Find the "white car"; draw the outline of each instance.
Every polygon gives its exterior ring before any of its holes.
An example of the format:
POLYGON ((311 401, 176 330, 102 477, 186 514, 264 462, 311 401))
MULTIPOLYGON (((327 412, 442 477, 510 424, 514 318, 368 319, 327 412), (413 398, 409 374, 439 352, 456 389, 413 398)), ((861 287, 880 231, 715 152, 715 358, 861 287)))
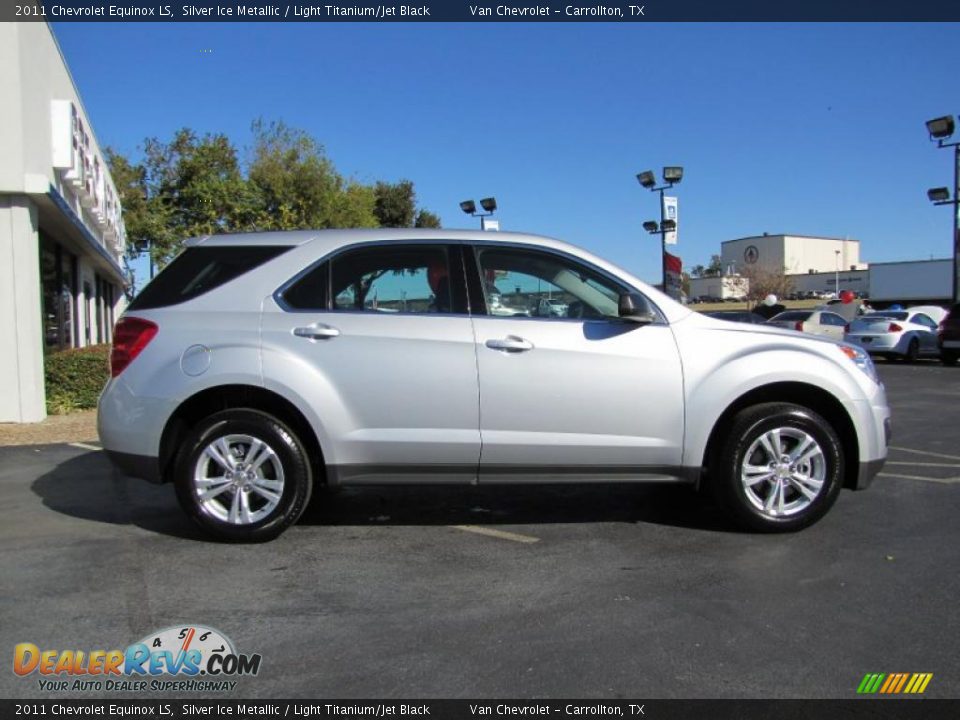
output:
MULTIPOLYGON (((938 322, 928 314, 917 308, 901 311, 877 311, 863 316, 853 321, 844 337, 847 342, 861 346, 871 354, 916 361, 920 356, 939 357, 940 353, 937 336, 938 322)), ((944 317, 946 312, 940 309, 944 317)))
POLYGON ((712 491, 737 525, 763 532, 794 531, 814 523, 829 510, 842 488, 863 489, 881 469, 887 453, 890 410, 870 357, 860 348, 766 327, 715 320, 690 311, 620 268, 582 249, 549 238, 513 233, 411 229, 251 233, 195 238, 131 303, 116 326, 109 381, 99 401, 98 431, 108 457, 127 474, 173 484, 182 509, 206 531, 230 541, 263 541, 277 536, 298 519, 316 485, 658 482, 693 485, 712 491), (565 317, 504 314, 491 282, 495 278, 526 299, 569 297, 565 317))
POLYGON ((789 310, 778 314, 768 320, 766 324, 809 334, 826 337, 838 341, 843 339, 847 321, 841 316, 833 312, 822 310, 789 310))

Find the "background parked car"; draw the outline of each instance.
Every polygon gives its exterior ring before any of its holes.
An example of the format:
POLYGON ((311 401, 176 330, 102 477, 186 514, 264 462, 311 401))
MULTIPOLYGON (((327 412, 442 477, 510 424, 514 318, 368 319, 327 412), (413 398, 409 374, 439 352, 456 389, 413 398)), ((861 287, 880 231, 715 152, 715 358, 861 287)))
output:
POLYGON ((845 341, 859 345, 872 354, 914 361, 921 356, 938 356, 940 351, 937 340, 937 323, 926 313, 912 309, 901 311, 879 311, 862 316, 851 323, 845 337, 845 341))
POLYGON ((938 343, 941 360, 945 365, 955 365, 960 355, 960 304, 955 304, 940 323, 938 333, 938 343))
POLYGON ((766 324, 815 335, 823 336, 838 340, 843 339, 846 322, 841 316, 833 312, 818 310, 789 310, 778 314, 769 320, 766 324))

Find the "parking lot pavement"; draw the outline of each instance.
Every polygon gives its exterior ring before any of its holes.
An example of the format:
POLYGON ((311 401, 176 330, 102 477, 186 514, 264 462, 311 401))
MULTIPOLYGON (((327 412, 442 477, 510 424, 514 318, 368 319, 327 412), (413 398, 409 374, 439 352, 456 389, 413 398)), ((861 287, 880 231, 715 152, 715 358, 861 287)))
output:
MULTIPOLYGON (((926 697, 960 697, 957 548, 960 540, 960 368, 880 363, 894 410, 894 448, 883 474, 866 493, 843 492, 834 510, 818 525, 792 536, 760 536, 730 532, 713 509, 684 490, 651 487, 358 489, 318 497, 300 524, 269 545, 235 546, 206 542, 180 513, 170 486, 157 487, 115 475, 95 445, 0 448, 0 619, 0 650, 10 654, 18 641, 53 649, 117 649, 170 625, 197 623, 215 627, 232 639, 240 652, 262 654, 262 670, 221 697, 611 697, 855 697, 856 686, 867 672, 933 672, 926 697)), ((0 673, 0 697, 53 697, 38 688, 37 675, 21 679, 9 671, 0 673)))

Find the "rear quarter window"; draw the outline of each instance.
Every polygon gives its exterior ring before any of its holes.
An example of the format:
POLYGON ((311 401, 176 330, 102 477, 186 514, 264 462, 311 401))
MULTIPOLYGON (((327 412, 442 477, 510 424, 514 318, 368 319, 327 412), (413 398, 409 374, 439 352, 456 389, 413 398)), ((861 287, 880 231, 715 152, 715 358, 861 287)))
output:
POLYGON ((288 246, 223 246, 205 247, 188 247, 154 278, 130 304, 129 310, 143 310, 171 306, 191 300, 227 283, 287 251, 288 246))

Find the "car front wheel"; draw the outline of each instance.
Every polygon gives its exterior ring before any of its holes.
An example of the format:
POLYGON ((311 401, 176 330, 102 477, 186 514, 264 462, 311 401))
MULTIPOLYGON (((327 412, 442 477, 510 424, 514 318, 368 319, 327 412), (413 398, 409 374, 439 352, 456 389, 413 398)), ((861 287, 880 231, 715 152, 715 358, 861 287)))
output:
POLYGON ((842 485, 843 451, 838 437, 828 422, 818 414, 802 406, 786 403, 766 403, 744 409, 734 417, 732 427, 710 469, 715 496, 738 525, 750 530, 762 532, 783 532, 799 530, 816 522, 827 512, 836 500, 842 485))
POLYGON ((261 542, 275 538, 300 517, 309 500, 312 483, 311 469, 301 442, 285 424, 267 413, 247 409, 231 409, 214 414, 199 423, 186 438, 177 460, 174 480, 178 499, 185 512, 205 530, 220 539, 231 542, 261 542))

